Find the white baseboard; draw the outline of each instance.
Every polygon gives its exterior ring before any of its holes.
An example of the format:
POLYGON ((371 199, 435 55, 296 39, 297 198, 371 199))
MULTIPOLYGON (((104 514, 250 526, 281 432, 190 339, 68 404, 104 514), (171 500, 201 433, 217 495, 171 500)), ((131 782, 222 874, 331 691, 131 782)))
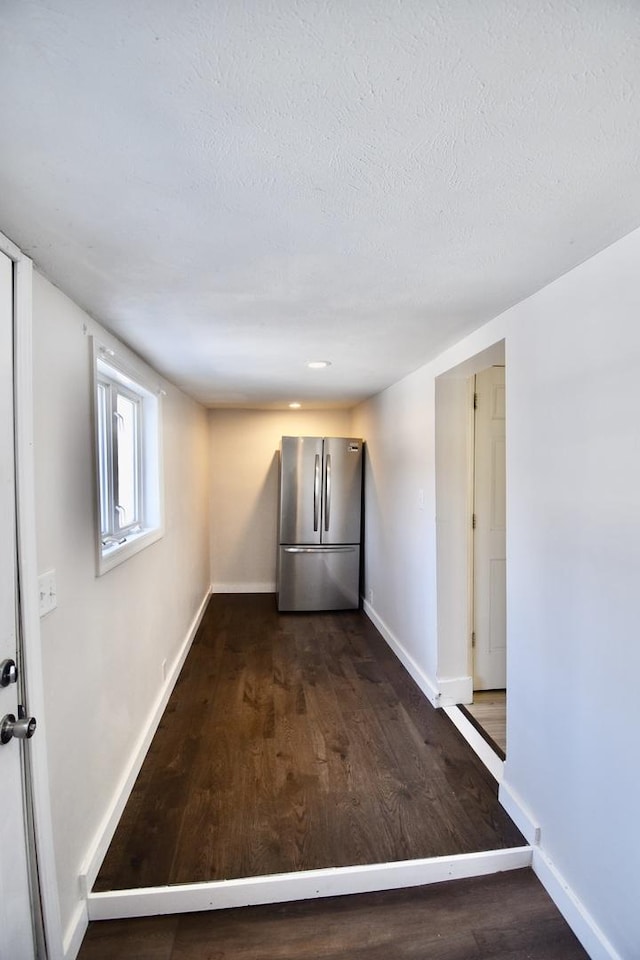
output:
POLYGON ((125 807, 152 740, 179 675, 205 611, 211 592, 209 588, 189 628, 178 653, 167 675, 166 679, 151 709, 141 734, 134 746, 124 773, 117 786, 106 812, 92 843, 80 873, 81 889, 85 897, 89 894, 125 807))
POLYGON ((439 706, 443 707, 469 703, 473 703, 473 679, 470 675, 461 677, 438 679, 438 687, 440 694, 439 706))
POLYGON ((541 829, 535 818, 524 802, 514 789, 503 778, 499 788, 498 797, 499 801, 516 825, 527 841, 532 845, 538 846, 541 842, 541 829))
POLYGON ((365 613, 381 634, 405 668, 434 707, 440 706, 440 693, 435 685, 419 666, 367 600, 363 600, 363 608, 365 613))
POLYGON ((314 870, 260 877, 206 883, 188 884, 91 894, 87 900, 90 920, 97 920, 214 910, 396 889, 484 875, 531 866, 531 850, 528 846, 472 854, 379 864, 314 870))
POLYGON ((88 912, 86 900, 82 900, 76 907, 72 917, 65 932, 63 943, 63 960, 75 960, 78 954, 88 926, 88 912))
POLYGON ((565 919, 592 960, 623 960, 622 955, 617 952, 582 903, 542 849, 534 848, 533 853, 532 868, 565 919))
POLYGON ((532 868, 559 910, 587 952, 591 960, 623 960, 622 956, 615 950, 593 918, 556 867, 542 845, 543 835, 540 827, 518 794, 504 779, 499 789, 499 800, 509 815, 532 846, 532 868))
POLYGON ((241 582, 227 583, 217 582, 212 584, 211 589, 211 594, 238 593, 276 593, 276 582, 268 582, 241 582))
POLYGON ((473 725, 457 706, 445 706, 444 711, 480 759, 489 770, 499 784, 502 782, 504 774, 504 763, 489 745, 473 725))

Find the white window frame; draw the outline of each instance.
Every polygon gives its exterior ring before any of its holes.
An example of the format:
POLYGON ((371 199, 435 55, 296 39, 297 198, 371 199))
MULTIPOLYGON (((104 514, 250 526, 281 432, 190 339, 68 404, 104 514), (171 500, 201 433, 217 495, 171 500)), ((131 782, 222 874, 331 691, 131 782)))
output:
POLYGON ((93 392, 96 493, 96 536, 97 574, 99 577, 164 536, 161 463, 161 391, 144 369, 94 337, 93 342, 93 392), (118 395, 134 402, 136 412, 135 465, 135 516, 122 521, 122 509, 117 502, 118 476, 118 418, 116 407, 118 395))

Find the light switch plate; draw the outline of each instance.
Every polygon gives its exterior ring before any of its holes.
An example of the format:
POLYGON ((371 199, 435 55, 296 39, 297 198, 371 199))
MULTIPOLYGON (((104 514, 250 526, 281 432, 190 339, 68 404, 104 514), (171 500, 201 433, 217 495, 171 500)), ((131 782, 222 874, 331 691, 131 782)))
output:
POLYGON ((57 596, 56 577, 55 570, 50 570, 38 577, 39 597, 39 613, 41 618, 57 607, 57 596))

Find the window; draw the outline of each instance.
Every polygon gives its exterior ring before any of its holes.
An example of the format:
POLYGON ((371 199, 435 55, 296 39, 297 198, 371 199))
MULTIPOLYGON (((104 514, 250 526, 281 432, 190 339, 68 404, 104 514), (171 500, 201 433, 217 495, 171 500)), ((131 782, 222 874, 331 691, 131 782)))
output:
POLYGON ((114 351, 94 341, 95 437, 99 528, 98 533, 98 575, 102 574, 162 536, 160 485, 159 431, 159 391, 152 389, 141 373, 116 356, 114 351))

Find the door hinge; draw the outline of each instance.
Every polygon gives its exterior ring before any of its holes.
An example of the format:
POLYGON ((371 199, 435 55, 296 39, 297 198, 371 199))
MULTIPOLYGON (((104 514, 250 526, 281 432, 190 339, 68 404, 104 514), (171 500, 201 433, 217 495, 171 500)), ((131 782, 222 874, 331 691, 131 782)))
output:
POLYGON ((474 512, 472 515, 472 529, 476 530, 476 515, 474 512))
POLYGON ((475 648, 476 642, 476 634, 474 630, 471 635, 471 644, 472 648, 475 648))
POLYGON ((478 409, 478 393, 474 391, 473 400, 473 409, 476 410, 478 409))

